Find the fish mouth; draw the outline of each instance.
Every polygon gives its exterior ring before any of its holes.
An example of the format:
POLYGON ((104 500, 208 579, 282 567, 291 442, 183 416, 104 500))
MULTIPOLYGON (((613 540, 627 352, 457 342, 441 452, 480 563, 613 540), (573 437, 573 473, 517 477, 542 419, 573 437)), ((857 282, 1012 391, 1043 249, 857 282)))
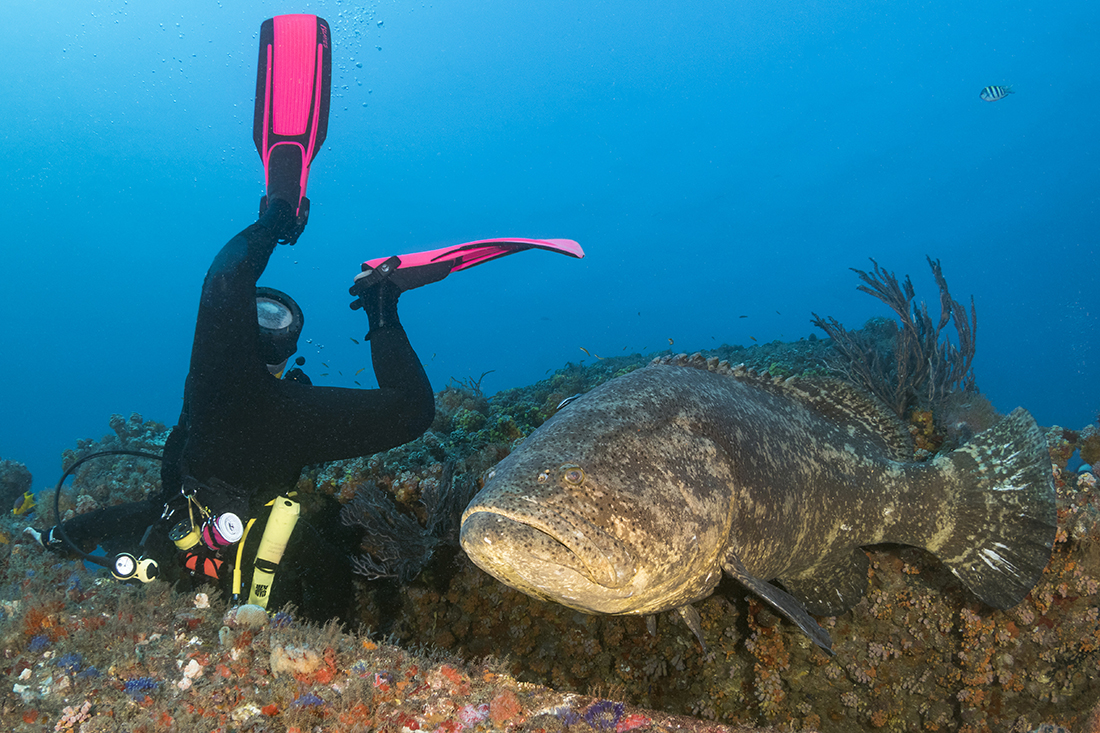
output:
POLYGON ((578 517, 570 525, 559 519, 552 522, 536 514, 518 513, 487 507, 469 507, 461 524, 461 545, 477 564, 500 579, 503 572, 508 576, 519 575, 535 588, 543 588, 551 576, 560 576, 563 570, 580 574, 596 585, 612 589, 622 588, 631 582, 637 571, 631 555, 623 545, 599 528, 578 517))

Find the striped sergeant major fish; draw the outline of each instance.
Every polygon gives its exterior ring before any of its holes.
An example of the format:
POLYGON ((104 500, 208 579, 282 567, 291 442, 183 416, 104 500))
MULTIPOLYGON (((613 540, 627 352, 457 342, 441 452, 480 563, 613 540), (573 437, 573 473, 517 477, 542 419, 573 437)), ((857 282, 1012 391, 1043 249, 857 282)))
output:
POLYGON ((982 89, 980 93, 980 98, 987 102, 993 102, 1001 99, 1014 92, 1010 85, 1003 86, 1001 85, 991 85, 982 89))

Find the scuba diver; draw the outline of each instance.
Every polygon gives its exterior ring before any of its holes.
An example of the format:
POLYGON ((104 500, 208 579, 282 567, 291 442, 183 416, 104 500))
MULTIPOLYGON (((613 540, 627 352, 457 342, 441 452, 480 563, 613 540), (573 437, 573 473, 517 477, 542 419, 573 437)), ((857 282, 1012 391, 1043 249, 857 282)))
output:
MULTIPOLYGON (((443 279, 449 273, 525 249, 545 249, 583 258, 579 245, 569 240, 487 239, 436 251, 366 261, 351 288, 352 308, 365 310, 377 390, 314 386, 300 369, 286 370, 305 320, 299 307, 286 293, 256 285, 278 244, 295 244, 308 222, 309 200, 305 195, 309 167, 326 136, 331 75, 331 43, 327 22, 312 15, 289 15, 266 20, 261 30, 253 138, 264 164, 267 194, 261 201, 259 219, 230 240, 214 258, 203 283, 181 415, 164 445, 160 491, 142 501, 103 508, 76 516, 43 532, 28 527, 26 533, 47 548, 64 551, 70 548, 124 580, 186 580, 186 575, 219 583, 233 603, 247 602, 274 609, 291 602, 310 620, 349 619, 354 596, 349 555, 358 545, 356 530, 337 522, 338 504, 328 496, 326 507, 304 519, 292 493, 304 466, 380 452, 416 439, 431 426, 435 410, 432 388, 398 318, 397 303, 403 291, 443 279), (108 551, 109 561, 86 554, 98 544, 108 551)), ((60 483, 89 455, 68 468, 60 483)))
MULTIPOLYGON (((377 390, 313 386, 299 369, 280 378, 295 350, 304 319, 298 305, 286 294, 256 285, 278 243, 293 244, 304 231, 310 202, 304 195, 309 166, 326 137, 331 55, 327 24, 313 16, 281 16, 262 25, 255 137, 266 170, 267 190, 258 220, 230 240, 214 258, 203 283, 181 416, 164 446, 160 492, 144 501, 92 511, 65 522, 61 531, 80 547, 133 547, 136 540, 162 573, 172 567, 171 556, 182 553, 185 568, 227 582, 237 543, 252 557, 265 534, 245 531, 251 519, 261 527, 269 516, 288 515, 282 523, 289 536, 273 538, 279 556, 236 568, 239 584, 278 574, 274 588, 252 585, 251 600, 293 601, 305 615, 319 620, 347 616, 352 573, 333 512, 327 514, 328 531, 297 517, 297 502, 282 496, 293 489, 305 465, 376 453, 417 438, 432 424, 435 395, 397 316, 398 287, 384 278, 353 287, 357 305, 366 312, 377 390), (304 125, 290 130, 271 105, 286 102, 271 85, 299 81, 307 79, 304 125), (306 38, 305 69, 291 69, 292 59, 279 55, 295 33, 306 38)), ((54 527, 40 539, 48 547, 59 547, 61 533, 54 527)))

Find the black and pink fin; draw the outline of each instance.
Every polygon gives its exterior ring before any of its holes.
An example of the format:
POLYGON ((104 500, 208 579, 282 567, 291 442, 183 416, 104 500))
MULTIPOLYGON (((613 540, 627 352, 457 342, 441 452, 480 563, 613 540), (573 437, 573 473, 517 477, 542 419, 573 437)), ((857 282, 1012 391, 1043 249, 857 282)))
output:
POLYGON ((377 280, 388 278, 403 291, 429 284, 443 279, 452 272, 466 269, 514 253, 532 249, 539 249, 558 253, 580 259, 584 257, 584 252, 576 241, 565 239, 548 239, 502 238, 475 241, 435 250, 371 259, 362 263, 362 272, 356 276, 353 292, 377 280))
POLYGON ((330 103, 332 50, 330 29, 326 21, 312 14, 279 15, 261 24, 254 121, 254 141, 264 166, 267 195, 261 201, 261 215, 271 198, 282 198, 293 206, 301 228, 308 213, 307 184, 310 166, 326 137, 330 103))

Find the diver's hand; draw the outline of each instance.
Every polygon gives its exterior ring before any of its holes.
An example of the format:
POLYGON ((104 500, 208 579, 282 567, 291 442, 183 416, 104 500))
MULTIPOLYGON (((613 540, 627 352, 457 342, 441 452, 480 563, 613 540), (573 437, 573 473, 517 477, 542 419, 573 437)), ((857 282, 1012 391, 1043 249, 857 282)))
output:
MULTIPOLYGON (((362 308, 367 315, 371 330, 365 337, 369 340, 374 332, 380 329, 396 327, 400 328, 397 310, 397 302, 403 290, 387 275, 375 280, 365 273, 363 277, 357 278, 357 282, 348 292, 359 297, 351 305, 352 309, 362 308)), ((375 269, 380 270, 386 263, 375 269)))
POLYGON ((373 302, 378 299, 380 293, 383 289, 379 287, 383 282, 387 282, 395 292, 392 296, 395 303, 402 290, 392 284, 391 277, 400 263, 400 259, 396 256, 392 256, 374 268, 360 273, 354 278, 354 282, 348 293, 356 298, 350 305, 351 309, 366 308, 369 316, 373 302))

